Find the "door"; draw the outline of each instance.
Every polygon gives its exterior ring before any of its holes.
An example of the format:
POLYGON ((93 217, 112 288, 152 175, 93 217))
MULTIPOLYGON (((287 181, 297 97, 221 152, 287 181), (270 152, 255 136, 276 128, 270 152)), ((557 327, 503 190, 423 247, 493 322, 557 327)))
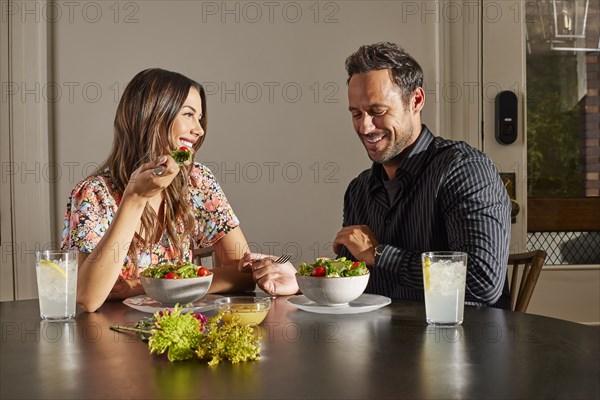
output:
POLYGON ((600 31, 600 6, 598 2, 583 0, 542 0, 517 2, 483 2, 490 12, 482 14, 483 32, 482 53, 484 150, 491 155, 508 181, 514 177, 516 183, 507 185, 520 207, 513 226, 512 253, 542 248, 547 252, 546 267, 541 275, 528 311, 590 324, 598 324, 600 320, 600 218, 598 138, 599 134, 598 106, 600 31), (495 97, 498 91, 513 91, 518 97, 519 135, 514 143, 507 145, 496 142, 495 97))

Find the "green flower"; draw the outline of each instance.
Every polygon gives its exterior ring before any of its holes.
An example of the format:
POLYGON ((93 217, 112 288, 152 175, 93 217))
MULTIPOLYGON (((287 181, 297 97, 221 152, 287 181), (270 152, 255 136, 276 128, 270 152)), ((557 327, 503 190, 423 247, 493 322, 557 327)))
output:
POLYGON ((156 320, 155 327, 151 330, 152 336, 150 337, 149 344, 150 353, 162 354, 167 350, 169 361, 175 361, 186 360, 194 357, 195 351, 199 346, 202 335, 202 328, 201 320, 195 317, 194 313, 181 314, 182 309, 177 305, 173 311, 160 313, 158 311, 154 316, 156 320))
POLYGON ((260 348, 256 345, 257 337, 252 326, 245 325, 241 325, 238 316, 233 316, 232 321, 222 321, 223 311, 216 316, 209 319, 205 327, 205 332, 201 339, 201 343, 197 351, 198 358, 203 359, 210 359, 209 365, 213 365, 217 364, 222 360, 228 360, 233 363, 258 360, 259 358, 260 348))
POLYGON ((158 355, 167 352, 169 362, 180 361, 195 358, 208 360, 208 365, 214 365, 224 360, 228 360, 233 363, 258 360, 260 349, 257 343, 259 339, 253 327, 241 324, 239 317, 235 316, 229 321, 222 321, 224 311, 209 319, 200 314, 191 312, 182 315, 182 308, 177 305, 171 310, 169 309, 155 313, 153 317, 140 320, 135 327, 110 326, 112 330, 135 332, 144 340, 148 340, 149 351, 158 355))

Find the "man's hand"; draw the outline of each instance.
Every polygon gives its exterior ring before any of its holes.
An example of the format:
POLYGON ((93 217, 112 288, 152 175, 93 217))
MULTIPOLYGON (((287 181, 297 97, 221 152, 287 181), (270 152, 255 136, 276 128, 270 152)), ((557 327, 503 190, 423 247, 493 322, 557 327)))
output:
POLYGON ((287 295, 296 294, 299 290, 296 279, 296 270, 290 262, 282 264, 273 264, 274 258, 260 254, 254 253, 246 253, 240 261, 238 269, 244 271, 251 272, 254 280, 260 288, 269 294, 274 295, 287 295))
POLYGON ((374 265, 375 261, 374 254, 375 247, 379 244, 372 230, 367 225, 355 225, 342 228, 338 233, 333 243, 333 251, 337 254, 341 253, 342 246, 345 246, 358 261, 363 261, 368 265, 374 265))

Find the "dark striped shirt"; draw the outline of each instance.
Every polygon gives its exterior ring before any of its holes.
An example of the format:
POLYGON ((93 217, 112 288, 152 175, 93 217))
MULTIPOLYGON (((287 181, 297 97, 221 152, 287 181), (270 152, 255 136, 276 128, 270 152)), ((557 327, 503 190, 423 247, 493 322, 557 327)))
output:
MULTIPOLYGON (((350 183, 344 198, 344 226, 367 225, 373 230, 378 241, 387 246, 371 270, 371 276, 367 291, 397 299, 423 300, 424 296, 421 259, 421 252, 451 250, 469 253, 465 300, 467 304, 510 308, 507 278, 507 264, 510 234, 510 202, 495 166, 485 154, 463 142, 450 141, 435 136, 425 126, 415 144, 403 153, 395 178, 399 185, 394 201, 390 202, 383 181, 383 166, 375 163, 350 183)), ((344 247, 340 255, 353 259, 348 250, 344 247)))

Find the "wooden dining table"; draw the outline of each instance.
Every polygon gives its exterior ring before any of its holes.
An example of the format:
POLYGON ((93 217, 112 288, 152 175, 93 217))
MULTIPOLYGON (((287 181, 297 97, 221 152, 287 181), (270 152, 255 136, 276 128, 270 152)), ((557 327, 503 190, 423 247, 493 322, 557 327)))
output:
POLYGON ((41 321, 37 300, 0 302, 0 398, 47 399, 185 398, 214 399, 466 399, 474 398, 531 399, 551 398, 590 399, 600 398, 600 329, 571 322, 530 314, 487 308, 465 307, 464 322, 459 328, 437 328, 426 324, 424 306, 421 302, 397 301, 375 311, 344 315, 313 313, 298 309, 287 301, 286 296, 275 299, 266 319, 260 326, 261 360, 236 364, 223 362, 211 367, 205 361, 193 360, 172 363, 163 355, 149 354, 148 345, 135 335, 116 332, 108 328, 112 325, 131 325, 149 315, 117 302, 107 302, 95 313, 79 312, 73 321, 62 323, 41 321))

